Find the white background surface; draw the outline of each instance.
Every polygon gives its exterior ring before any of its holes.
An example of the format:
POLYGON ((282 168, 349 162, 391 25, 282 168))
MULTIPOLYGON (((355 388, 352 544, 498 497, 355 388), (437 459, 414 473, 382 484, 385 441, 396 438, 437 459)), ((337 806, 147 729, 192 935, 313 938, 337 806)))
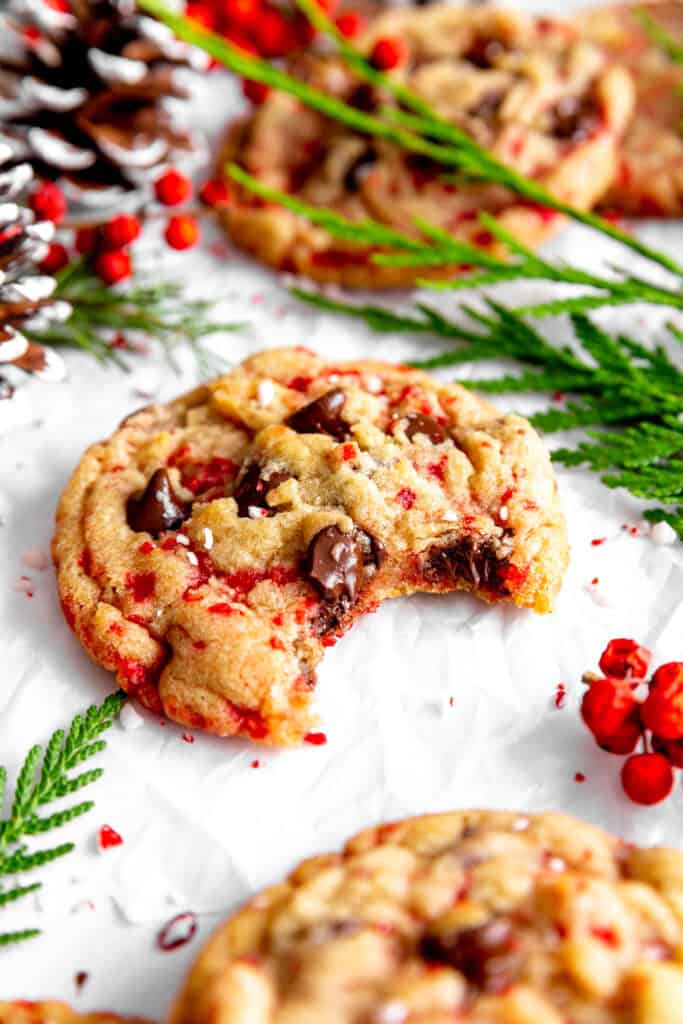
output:
MULTIPOLYGON (((582 671, 594 668, 603 645, 612 636, 633 636, 654 649, 656 662, 683 656, 683 558, 680 545, 659 548, 644 534, 633 538, 621 524, 642 524, 638 502, 602 487, 588 472, 558 470, 572 540, 572 562, 556 614, 544 619, 509 608, 488 608, 466 597, 420 597, 387 604, 328 653, 321 669, 317 704, 329 743, 283 753, 197 734, 193 745, 183 741, 182 730, 148 715, 138 731, 113 727, 104 756, 105 777, 86 794, 96 799, 96 810, 63 832, 77 843, 77 852, 39 874, 45 892, 0 913, 0 930, 32 926, 44 929, 42 938, 0 953, 0 998, 64 997, 82 1008, 104 1008, 161 1018, 200 942, 223 914, 256 888, 275 880, 306 855, 339 846, 350 833, 382 818, 474 805, 577 813, 637 841, 680 843, 681 786, 661 808, 638 809, 623 798, 617 778, 621 760, 598 751, 578 718, 582 671), (201 913, 199 938, 178 952, 163 954, 156 947, 156 934, 167 920, 183 909, 201 913), (122 834, 124 845, 98 854, 95 834, 105 822, 122 834), (568 691, 564 708, 556 710, 553 697, 560 681, 568 691), (90 977, 78 995, 73 977, 86 970, 90 977), (573 781, 577 770, 587 775, 582 786, 573 781)), ((59 612, 52 571, 27 569, 22 559, 32 549, 48 550, 57 497, 86 445, 109 434, 123 415, 153 397, 165 400, 195 381, 190 360, 179 378, 155 355, 136 359, 130 376, 100 367, 86 357, 71 353, 67 383, 30 382, 22 394, 32 407, 28 424, 0 437, 0 759, 14 776, 26 749, 111 689, 111 679, 84 656, 59 612), (22 573, 34 581, 34 597, 14 589, 22 573)), ((244 261, 209 230, 202 250, 176 256, 148 237, 143 248, 163 276, 184 276, 194 294, 217 299, 216 318, 250 323, 246 332, 217 338, 217 345, 231 362, 260 347, 301 342, 335 359, 367 355, 400 360, 440 349, 431 340, 374 336, 360 326, 298 306, 275 277, 244 261)), ((196 101, 197 118, 215 125, 237 103, 235 86, 216 75, 196 101)), ((557 254, 597 265, 609 252, 603 242, 573 228, 552 245, 557 254)), ((664 314, 633 309, 603 318, 607 324, 627 326, 645 341, 660 340, 664 314)), ((681 225, 648 229, 649 239, 680 249, 681 225)), ((452 313, 457 300, 428 298, 452 313)), ((523 296, 540 295, 540 285, 527 287, 523 296)))

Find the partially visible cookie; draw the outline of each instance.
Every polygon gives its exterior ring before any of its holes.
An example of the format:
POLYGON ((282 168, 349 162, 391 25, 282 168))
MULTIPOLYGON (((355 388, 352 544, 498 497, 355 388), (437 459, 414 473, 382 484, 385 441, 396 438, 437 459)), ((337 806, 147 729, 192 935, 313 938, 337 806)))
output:
MULTIPOLYGON (((405 50, 405 60, 395 72, 446 119, 459 126, 508 165, 538 181, 559 198, 582 209, 591 208, 611 184, 616 169, 616 151, 632 110, 632 82, 626 72, 610 64, 602 50, 581 38, 569 23, 499 10, 436 6, 396 10, 375 20, 360 45, 368 53, 379 38, 397 39, 405 50)), ((443 167, 384 141, 358 134, 310 110, 288 94, 274 91, 250 117, 231 127, 218 159, 219 170, 233 160, 269 186, 358 221, 370 217, 414 235, 416 217, 426 220, 455 236, 485 248, 500 248, 476 219, 485 210, 526 244, 536 244, 558 225, 554 212, 519 200, 501 186, 443 179, 443 167)), ((220 209, 233 240, 262 261, 279 269, 352 286, 379 287, 407 285, 426 273, 425 268, 380 267, 372 263, 369 249, 341 242, 281 207, 264 203, 242 188, 237 190, 234 201, 220 209)), ((337 58, 311 55, 296 62, 294 74, 359 109, 374 112, 392 99, 357 79, 337 58)), ((454 268, 439 268, 437 274, 452 273, 454 268)))
POLYGON ((683 67, 675 62, 649 36, 636 12, 644 12, 657 22, 683 47, 683 3, 675 0, 648 3, 621 4, 592 10, 581 17, 580 23, 587 38, 605 48, 617 62, 631 70, 636 88, 635 112, 623 142, 617 174, 603 201, 603 205, 615 211, 636 216, 677 217, 683 212, 683 67))
POLYGON ((171 1013, 170 1024, 427 1024, 677 1024, 683 1019, 683 904, 681 900, 683 853, 664 849, 641 849, 628 845, 587 824, 558 814, 525 815, 482 811, 464 811, 418 818, 366 830, 349 842, 341 853, 315 857, 299 866, 287 880, 260 893, 216 931, 195 963, 171 1013))
POLYGON ((53 547, 60 597, 69 623, 94 659, 116 674, 118 683, 150 708, 184 724, 226 735, 240 733, 269 743, 299 743, 314 723, 310 710, 316 663, 356 619, 387 598, 419 591, 467 590, 491 602, 506 601, 544 613, 552 608, 567 562, 567 534, 548 453, 529 423, 516 415, 500 415, 490 404, 456 384, 444 384, 412 368, 367 360, 333 364, 299 348, 265 350, 225 375, 165 406, 152 406, 128 418, 110 439, 87 451, 60 501, 53 547))
POLYGON ((150 1022, 137 1018, 124 1018, 108 1012, 78 1012, 65 1003, 54 1001, 35 1001, 18 1000, 14 1001, 0 1002, 0 1024, 150 1024, 150 1022))

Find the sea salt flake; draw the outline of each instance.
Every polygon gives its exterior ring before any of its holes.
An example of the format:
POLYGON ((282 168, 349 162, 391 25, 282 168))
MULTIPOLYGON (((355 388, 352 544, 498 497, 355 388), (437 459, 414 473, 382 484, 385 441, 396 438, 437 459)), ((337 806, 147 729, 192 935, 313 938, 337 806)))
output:
POLYGON ((25 551, 22 556, 22 563, 29 568, 41 572, 46 570, 51 562, 48 553, 43 548, 35 547, 25 551))
POLYGON ((272 403, 275 397, 275 387, 273 382, 267 378, 259 382, 257 391, 258 393, 258 402, 261 407, 267 407, 272 403))
POLYGON ((210 551, 213 547, 214 543, 214 539, 212 531, 209 527, 205 527, 203 531, 203 541, 205 550, 210 551))
POLYGON ((119 715, 119 722, 122 728, 126 731, 138 729, 144 725, 144 719, 132 704, 128 702, 123 707, 119 715))
POLYGON ((676 532, 667 521, 661 521, 653 525, 650 532, 651 539, 656 545, 666 546, 674 544, 679 539, 676 532))

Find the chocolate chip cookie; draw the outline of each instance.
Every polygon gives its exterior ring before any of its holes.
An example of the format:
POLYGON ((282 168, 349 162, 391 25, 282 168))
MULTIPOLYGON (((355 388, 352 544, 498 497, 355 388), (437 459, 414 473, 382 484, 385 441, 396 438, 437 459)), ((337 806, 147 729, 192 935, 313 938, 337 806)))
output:
POLYGON ((130 416, 108 441, 93 446, 83 457, 59 504, 53 550, 64 615, 90 654, 147 707, 188 725, 224 735, 241 734, 276 745, 300 742, 314 723, 310 710, 316 663, 363 612, 374 610, 383 599, 419 591, 468 590, 490 602, 509 602, 541 612, 550 611, 567 563, 567 535, 548 454, 528 421, 514 415, 499 415, 491 405, 458 385, 443 383, 408 367, 370 361, 330 364, 303 348, 262 351, 231 372, 165 406, 152 406, 130 416))
POLYGON ((637 216, 676 217, 683 213, 683 96, 683 67, 671 59, 660 45, 651 39, 639 17, 643 12, 655 21, 683 48, 683 3, 664 0, 643 4, 621 4, 590 11, 579 20, 587 38, 604 47, 614 60, 631 70, 635 86, 635 111, 622 145, 616 177, 602 204, 618 212, 637 216))
POLYGON ((150 1024, 140 1019, 126 1018, 106 1012, 79 1013, 65 1003, 54 1001, 31 1001, 19 1000, 17 1001, 0 1002, 0 1024, 150 1024))
MULTIPOLYGON (((463 129, 505 163, 540 183, 556 196, 580 208, 589 208, 602 196, 614 178, 619 143, 632 111, 632 83, 627 72, 613 65, 602 50, 579 36, 577 29, 565 22, 494 9, 437 6, 395 10, 375 20, 359 45, 368 54, 381 38, 401 43, 402 62, 392 73, 430 103, 442 117, 463 129)), ((354 220, 373 218, 413 235, 419 218, 482 248, 501 249, 477 218, 485 210, 527 245, 539 242, 559 223, 553 210, 524 202, 500 186, 461 180, 422 156, 399 149, 384 140, 359 134, 309 109, 285 93, 275 92, 249 117, 232 126, 219 156, 219 170, 232 160, 270 186, 354 220)), ((290 212, 238 189, 232 203, 220 208, 228 230, 236 242, 268 265, 321 280, 366 287, 404 286, 429 273, 423 268, 381 267, 371 262, 372 252, 357 244, 341 242, 290 212)), ((303 80, 361 110, 377 113, 393 99, 354 76, 336 57, 300 57, 291 71, 303 80)), ((435 272, 453 274, 453 267, 435 272)))
POLYGON ((342 853, 315 857, 299 866, 287 880, 260 893, 214 934, 194 965, 171 1014, 171 1024, 252 1024, 449 1024, 454 1021, 499 1024, 680 1024, 683 989, 681 881, 683 874, 683 853, 664 849, 642 849, 624 843, 587 824, 558 814, 523 815, 480 811, 467 811, 416 818, 367 830, 349 841, 342 853))

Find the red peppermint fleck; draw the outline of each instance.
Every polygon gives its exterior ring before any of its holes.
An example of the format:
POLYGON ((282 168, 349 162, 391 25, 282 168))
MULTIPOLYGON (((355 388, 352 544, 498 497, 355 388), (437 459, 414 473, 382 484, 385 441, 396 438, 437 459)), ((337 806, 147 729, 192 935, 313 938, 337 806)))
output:
POLYGON ((287 384, 288 388, 304 393, 308 390, 313 378, 306 376, 294 376, 287 384))
POLYGON ((356 449, 354 444, 350 443, 346 443, 342 445, 342 457, 344 461, 350 461, 354 459, 356 455, 356 449))
POLYGON ((410 510, 414 505, 416 500, 416 496, 415 492, 408 488, 401 488, 396 495, 396 501, 406 510, 410 510))
POLYGON ((124 631, 122 625, 117 622, 112 622, 109 627, 109 631, 117 635, 122 635, 124 631))
POLYGON ((430 463, 427 465, 427 469, 430 475, 442 482, 445 480, 445 472, 447 461, 447 456, 443 456, 437 463, 430 463))
POLYGON ((251 767, 254 768, 259 768, 261 764, 261 762, 257 759, 256 759, 251 762, 251 767))
POLYGON ((186 912, 177 915, 164 925, 157 938, 157 945, 160 950, 166 952, 173 951, 185 945, 194 938, 198 927, 196 915, 191 912, 186 912))
POLYGON ((231 615, 237 611, 234 606, 227 602, 219 602, 208 606, 208 612, 212 614, 217 614, 226 616, 231 615))
POLYGON ((454 705, 454 698, 451 696, 449 699, 449 706, 453 707, 454 705))
POLYGON ((143 602, 153 596, 155 592, 156 582, 156 575, 153 573, 129 573, 126 577, 126 585, 131 591, 136 602, 143 602))
POLYGON ((285 646, 279 638, 275 636, 271 636, 269 642, 271 649, 283 651, 285 650, 285 646))
POLYGON ((595 586, 599 584, 599 577, 595 576, 597 577, 593 577, 591 581, 591 585, 595 586))
POLYGON ((273 616, 272 621, 273 625, 282 626, 283 622, 283 616, 281 613, 277 613, 277 614, 273 616))
POLYGON ((618 935, 613 927, 609 926, 592 926, 590 932, 592 936, 605 944, 613 948, 617 948, 620 944, 618 935))
POLYGON ((321 643, 323 647, 328 648, 335 646, 337 642, 337 638, 333 636, 327 636, 322 638, 321 643))
POLYGON ((195 742, 195 736, 190 733, 186 732, 183 733, 181 738, 185 743, 192 744, 195 742))
POLYGON ((574 778, 575 782, 579 783, 583 783, 585 781, 586 777, 584 773, 580 772, 576 772, 574 776, 574 778))
POLYGON ((327 742, 327 735, 323 732, 309 732, 304 737, 305 742, 311 745, 318 746, 325 745, 327 742))
POLYGON ((594 546, 600 546, 606 542, 607 538, 605 537, 601 537, 599 538, 595 538, 591 540, 591 545, 594 546))
POLYGON ((99 829, 98 838, 98 842, 100 849, 104 850, 118 846, 123 845, 123 839, 120 834, 108 825, 104 825, 99 829))
POLYGON ((141 554, 148 554, 152 552, 155 548, 154 544, 150 541, 145 541, 139 546, 138 551, 141 554))
POLYGON ((206 649, 207 645, 205 641, 201 640, 197 640, 193 642, 193 647, 198 650, 202 650, 206 649))
POLYGON ((564 705, 565 700, 566 696, 566 689, 563 683, 557 684, 554 701, 555 707, 560 710, 564 705))

